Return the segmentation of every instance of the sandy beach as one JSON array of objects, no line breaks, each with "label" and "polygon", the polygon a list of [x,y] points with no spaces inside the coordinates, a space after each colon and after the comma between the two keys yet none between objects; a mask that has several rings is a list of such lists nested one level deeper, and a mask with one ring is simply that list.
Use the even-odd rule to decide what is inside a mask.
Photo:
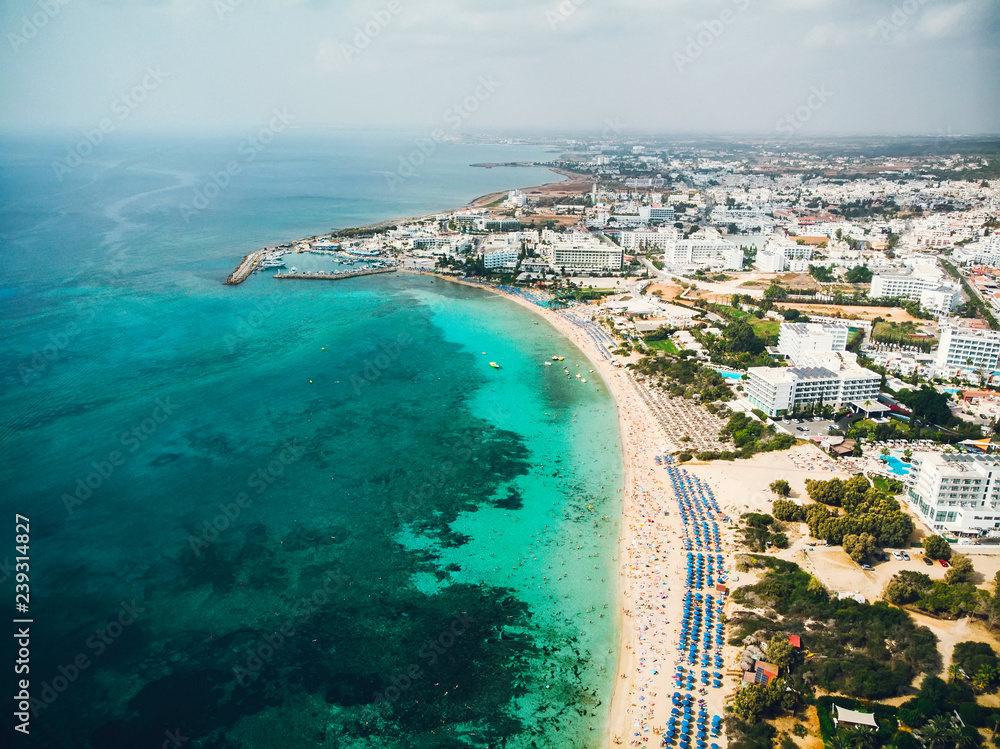
[{"label": "sandy beach", "polygon": [[[664,466],[657,464],[653,456],[664,454],[671,442],[626,372],[613,366],[592,336],[563,313],[547,310],[525,299],[482,284],[471,283],[447,276],[436,276],[443,279],[495,292],[545,318],[586,355],[613,395],[617,408],[624,464],[623,515],[619,525],[618,579],[620,640],[618,670],[607,728],[606,746],[660,746],[660,729],[667,723],[672,705],[670,697],[676,689],[672,679],[681,627],[686,556],[683,546],[684,529]],[[709,715],[724,715],[724,692],[730,690],[709,688],[703,698]],[[724,747],[724,738],[712,738],[714,742]]]}]

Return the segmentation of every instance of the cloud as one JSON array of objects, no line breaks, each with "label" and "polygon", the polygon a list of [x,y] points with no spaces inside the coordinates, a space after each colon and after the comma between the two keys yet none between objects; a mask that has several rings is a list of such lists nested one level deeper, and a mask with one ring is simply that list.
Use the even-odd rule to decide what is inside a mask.
[{"label": "cloud", "polygon": [[955,5],[927,5],[915,20],[915,33],[919,38],[927,40],[936,40],[956,38],[962,33],[969,31],[969,22],[973,4],[968,2]]},{"label": "cloud", "polygon": [[816,50],[841,49],[847,47],[855,33],[842,25],[834,23],[826,23],[815,26],[808,31],[802,39],[801,46],[805,49]]}]

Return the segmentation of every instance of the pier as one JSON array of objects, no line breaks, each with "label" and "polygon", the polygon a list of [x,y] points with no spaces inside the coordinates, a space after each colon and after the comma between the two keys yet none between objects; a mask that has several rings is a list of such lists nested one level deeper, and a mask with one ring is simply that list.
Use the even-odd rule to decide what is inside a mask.
[{"label": "pier", "polygon": [[238,285],[247,279],[257,268],[258,263],[268,254],[269,249],[263,249],[251,253],[246,256],[240,264],[230,275],[224,283],[227,285]]},{"label": "pier", "polygon": [[298,279],[321,280],[335,280],[379,274],[396,272],[397,268],[391,267],[392,268],[369,269],[336,273],[279,273],[274,275],[273,278],[278,279]]}]

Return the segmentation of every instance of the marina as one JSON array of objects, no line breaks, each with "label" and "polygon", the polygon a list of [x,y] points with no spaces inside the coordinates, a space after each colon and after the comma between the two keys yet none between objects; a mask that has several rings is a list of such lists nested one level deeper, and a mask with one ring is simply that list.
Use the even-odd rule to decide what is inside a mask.
[{"label": "marina", "polygon": [[360,270],[335,273],[330,273],[311,271],[313,272],[278,273],[273,276],[277,279],[298,279],[321,280],[338,280],[377,274],[396,272],[397,267],[388,267],[384,268],[372,268]]}]

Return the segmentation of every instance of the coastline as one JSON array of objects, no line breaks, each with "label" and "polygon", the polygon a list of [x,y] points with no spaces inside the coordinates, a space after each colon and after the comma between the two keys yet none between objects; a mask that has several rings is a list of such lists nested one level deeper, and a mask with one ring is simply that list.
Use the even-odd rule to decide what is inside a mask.
[{"label": "coastline", "polygon": [[[405,272],[427,275],[451,282],[485,290],[511,300],[546,320],[580,350],[592,364],[611,394],[616,408],[623,466],[621,520],[618,530],[616,567],[618,616],[618,653],[610,706],[606,716],[604,746],[633,745],[625,738],[634,721],[663,725],[669,711],[668,691],[673,689],[666,663],[644,677],[637,656],[640,643],[631,620],[632,612],[649,605],[645,592],[631,584],[644,579],[634,572],[640,565],[641,541],[665,547],[684,533],[678,512],[663,515],[660,501],[652,508],[648,492],[652,491],[669,503],[672,499],[659,475],[663,468],[656,465],[653,457],[667,441],[661,427],[624,372],[611,366],[588,336],[563,316],[494,287],[428,271],[406,270]],[[666,648],[680,636],[681,595],[672,595],[655,643],[641,643],[642,648],[663,649],[662,658],[671,657]],[[676,549],[667,576],[672,580],[682,581],[681,552]],[[644,702],[646,693],[652,696],[663,695],[658,710],[650,712],[656,702]],[[659,517],[653,526],[647,518],[655,508]],[[721,714],[721,694],[716,692],[717,710]],[[644,697],[633,702],[632,698],[640,694]]]},{"label": "coastline", "polygon": [[[459,208],[443,209],[434,213],[418,216],[391,218],[355,227],[343,227],[343,229],[368,230],[383,229],[401,223],[422,221],[440,213],[448,213],[469,208],[482,208],[504,196],[510,191],[491,193],[475,198]],[[532,186],[515,188],[531,195],[555,194],[566,191],[576,192],[586,175],[572,172],[556,167],[542,167],[565,178],[563,181],[546,183]],[[242,280],[234,281],[241,271],[248,270],[250,264],[257,255],[275,247],[313,241],[331,234],[327,233],[314,235],[288,240],[280,245],[257,248],[246,253],[234,270],[227,278],[224,285],[237,285],[253,272],[246,272]]]},{"label": "coastline", "polygon": [[[666,647],[680,635],[681,601],[679,594],[671,596],[670,608],[662,622],[668,629],[658,628],[655,643],[645,643],[630,622],[633,611],[650,607],[645,588],[633,585],[644,579],[636,572],[642,557],[649,556],[639,547],[642,540],[651,549],[650,534],[654,534],[657,549],[683,536],[684,530],[677,512],[664,514],[661,510],[662,502],[674,500],[658,474],[664,470],[652,460],[668,442],[659,423],[624,371],[613,367],[589,336],[565,317],[488,284],[471,283],[455,277],[401,266],[399,272],[432,276],[447,281],[481,289],[505,297],[545,319],[578,349],[592,365],[611,394],[616,408],[622,460],[622,509],[617,541],[616,601],[619,606],[617,671],[613,678],[611,702],[606,717],[604,746],[625,745],[629,726],[638,723],[662,726],[668,714],[667,690],[672,689],[666,664],[648,674],[636,651],[641,646],[659,651],[663,660],[667,659]],[[584,176],[552,167],[547,167],[566,180],[521,189],[527,193],[538,195],[578,192]],[[352,229],[380,229],[400,222],[420,220],[424,217],[388,219]],[[464,207],[482,207],[505,195],[505,191],[482,196]],[[651,713],[654,702],[644,702],[646,696],[630,701],[638,694],[646,695],[647,689],[652,696],[664,694],[659,709]],[[667,576],[680,581],[682,574],[679,551]],[[246,256],[237,270],[253,256],[263,250],[256,250]],[[655,526],[646,518],[655,514],[657,518]],[[639,487],[640,476],[650,484]],[[313,241],[317,236],[289,242]],[[632,740],[628,744],[638,746],[641,742]]]}]

